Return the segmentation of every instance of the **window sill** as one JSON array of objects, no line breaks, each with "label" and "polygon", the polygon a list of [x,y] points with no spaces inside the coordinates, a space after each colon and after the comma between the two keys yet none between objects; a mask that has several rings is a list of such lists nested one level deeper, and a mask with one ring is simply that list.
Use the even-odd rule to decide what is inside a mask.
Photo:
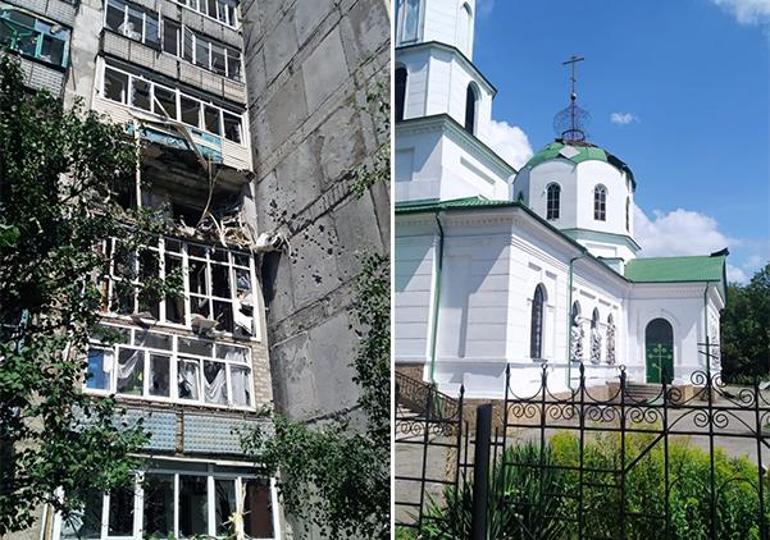
[{"label": "window sill", "polygon": [[162,322],[154,319],[146,319],[142,318],[138,321],[129,315],[124,315],[103,311],[99,314],[107,320],[101,322],[117,321],[148,330],[172,330],[189,332],[193,336],[202,339],[213,341],[221,339],[235,343],[260,343],[262,340],[255,336],[247,337],[240,337],[228,332],[220,332],[213,336],[204,336],[194,332],[191,326],[166,322]]}]

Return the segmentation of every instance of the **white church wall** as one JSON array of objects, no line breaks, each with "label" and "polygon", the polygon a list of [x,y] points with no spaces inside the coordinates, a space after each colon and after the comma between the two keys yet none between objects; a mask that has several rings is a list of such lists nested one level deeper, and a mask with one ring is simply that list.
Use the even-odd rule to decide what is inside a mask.
[{"label": "white church wall", "polygon": [[[625,176],[620,170],[605,162],[596,160],[589,160],[577,164],[576,169],[577,178],[576,207],[576,226],[580,228],[623,235],[628,234],[625,225],[625,202],[628,195]],[[607,188],[606,211],[606,221],[594,220],[594,188],[600,184]]]},{"label": "white church wall", "polygon": [[482,78],[476,75],[465,61],[456,54],[452,54],[450,61],[451,68],[448,79],[432,78],[431,83],[449,89],[448,109],[444,109],[463,126],[465,121],[467,89],[470,83],[475,83],[479,96],[476,105],[476,119],[474,132],[477,136],[487,132],[490,121],[493,96],[492,90]]},{"label": "white church wall", "polygon": [[494,160],[478,148],[473,148],[474,144],[468,141],[465,133],[455,129],[448,129],[443,141],[442,156],[442,179],[441,196],[442,200],[446,200],[479,195],[488,199],[499,200],[507,200],[509,190],[508,181],[500,167],[494,165]]},{"label": "white church wall", "polygon": [[405,67],[407,72],[406,92],[404,102],[404,119],[416,118],[426,115],[427,102],[430,96],[428,89],[428,78],[430,59],[430,50],[426,48],[410,48],[398,52],[396,67]]},{"label": "white church wall", "polygon": [[548,220],[552,225],[561,229],[577,227],[577,206],[574,201],[577,197],[577,177],[575,164],[565,159],[563,160],[550,160],[538,165],[525,173],[518,173],[522,178],[520,185],[518,176],[514,183],[513,191],[518,195],[519,191],[523,192],[525,202],[534,212],[545,219],[546,217],[547,188],[552,182],[557,184],[561,187],[560,202],[560,211],[558,219]]},{"label": "white church wall", "polygon": [[674,340],[674,381],[678,383],[689,383],[692,372],[703,368],[704,364],[698,345],[705,337],[703,330],[704,322],[704,284],[634,284],[630,295],[629,308],[629,360],[641,368],[629,374],[629,379],[639,382],[646,382],[645,336],[647,325],[653,320],[660,317],[672,324]]},{"label": "white church wall", "polygon": [[395,193],[397,202],[409,200],[435,199],[440,198],[442,178],[442,147],[443,139],[440,128],[435,127],[431,130],[422,130],[410,131],[403,127],[397,126],[397,133],[395,146],[396,166],[396,172]]},{"label": "white church wall", "polygon": [[[457,47],[461,51],[470,59],[472,58],[473,36],[473,16],[475,12],[475,0],[425,0],[425,11],[423,41],[437,41]],[[466,14],[462,11],[464,3],[470,8],[471,20],[466,20]],[[470,36],[468,36],[468,27],[470,27]]]},{"label": "white church wall", "polygon": [[400,232],[395,242],[394,299],[394,335],[395,363],[427,362],[430,357],[430,347],[429,338],[432,321],[433,288],[436,245],[436,236],[431,229],[431,222],[426,222],[418,227],[412,227],[412,231]]}]

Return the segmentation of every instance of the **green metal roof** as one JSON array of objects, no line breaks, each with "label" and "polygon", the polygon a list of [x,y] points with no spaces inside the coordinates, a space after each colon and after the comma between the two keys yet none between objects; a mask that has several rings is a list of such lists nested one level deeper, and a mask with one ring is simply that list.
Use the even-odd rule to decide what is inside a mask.
[{"label": "green metal roof", "polygon": [[[564,143],[561,139],[557,139],[540,150],[533,155],[523,168],[531,169],[540,164],[546,161],[558,158],[569,160],[576,164],[584,161],[593,160],[599,160],[610,164],[626,172],[629,176],[635,189],[636,185],[633,173],[626,163],[604,149],[588,143],[574,144],[569,145]],[[568,158],[560,154],[561,150],[568,146],[578,152],[573,156]]]},{"label": "green metal roof", "polygon": [[724,278],[726,255],[721,252],[708,256],[663,257],[655,258],[646,258],[634,259],[628,262],[625,268],[625,276],[629,281],[651,283],[708,281],[721,282]]},{"label": "green metal roof", "polygon": [[395,207],[395,213],[402,214],[428,212],[432,212],[453,209],[485,207],[483,208],[496,207],[511,207],[520,206],[520,203],[510,201],[498,200],[491,200],[477,196],[463,198],[445,201],[441,201],[434,199],[412,201],[397,203]]}]

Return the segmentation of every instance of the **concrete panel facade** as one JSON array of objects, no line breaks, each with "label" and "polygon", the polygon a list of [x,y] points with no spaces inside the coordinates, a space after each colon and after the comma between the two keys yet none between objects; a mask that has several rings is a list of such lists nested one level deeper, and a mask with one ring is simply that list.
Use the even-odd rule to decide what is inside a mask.
[{"label": "concrete panel facade", "polygon": [[353,172],[386,141],[387,133],[379,132],[366,97],[380,83],[388,93],[390,18],[385,0],[270,1],[249,2],[243,6],[246,75],[256,183],[257,212],[260,232],[277,231],[285,235],[291,250],[269,263],[263,261],[263,285],[269,289],[267,327],[276,408],[294,418],[311,421],[354,408],[358,395],[351,366],[358,343],[353,329],[356,276],[360,270],[356,252],[386,252],[389,244],[389,186],[376,186],[359,198],[352,193]]}]

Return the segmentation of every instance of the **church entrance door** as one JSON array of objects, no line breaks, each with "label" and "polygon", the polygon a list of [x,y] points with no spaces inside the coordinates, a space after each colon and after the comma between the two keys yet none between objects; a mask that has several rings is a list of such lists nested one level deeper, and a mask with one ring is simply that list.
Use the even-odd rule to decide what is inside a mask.
[{"label": "church entrance door", "polygon": [[673,361],[674,357],[673,342],[673,330],[671,324],[663,318],[653,319],[647,326],[645,334],[646,362],[646,378],[648,383],[662,383],[665,377],[666,383],[671,383],[673,376]]}]

